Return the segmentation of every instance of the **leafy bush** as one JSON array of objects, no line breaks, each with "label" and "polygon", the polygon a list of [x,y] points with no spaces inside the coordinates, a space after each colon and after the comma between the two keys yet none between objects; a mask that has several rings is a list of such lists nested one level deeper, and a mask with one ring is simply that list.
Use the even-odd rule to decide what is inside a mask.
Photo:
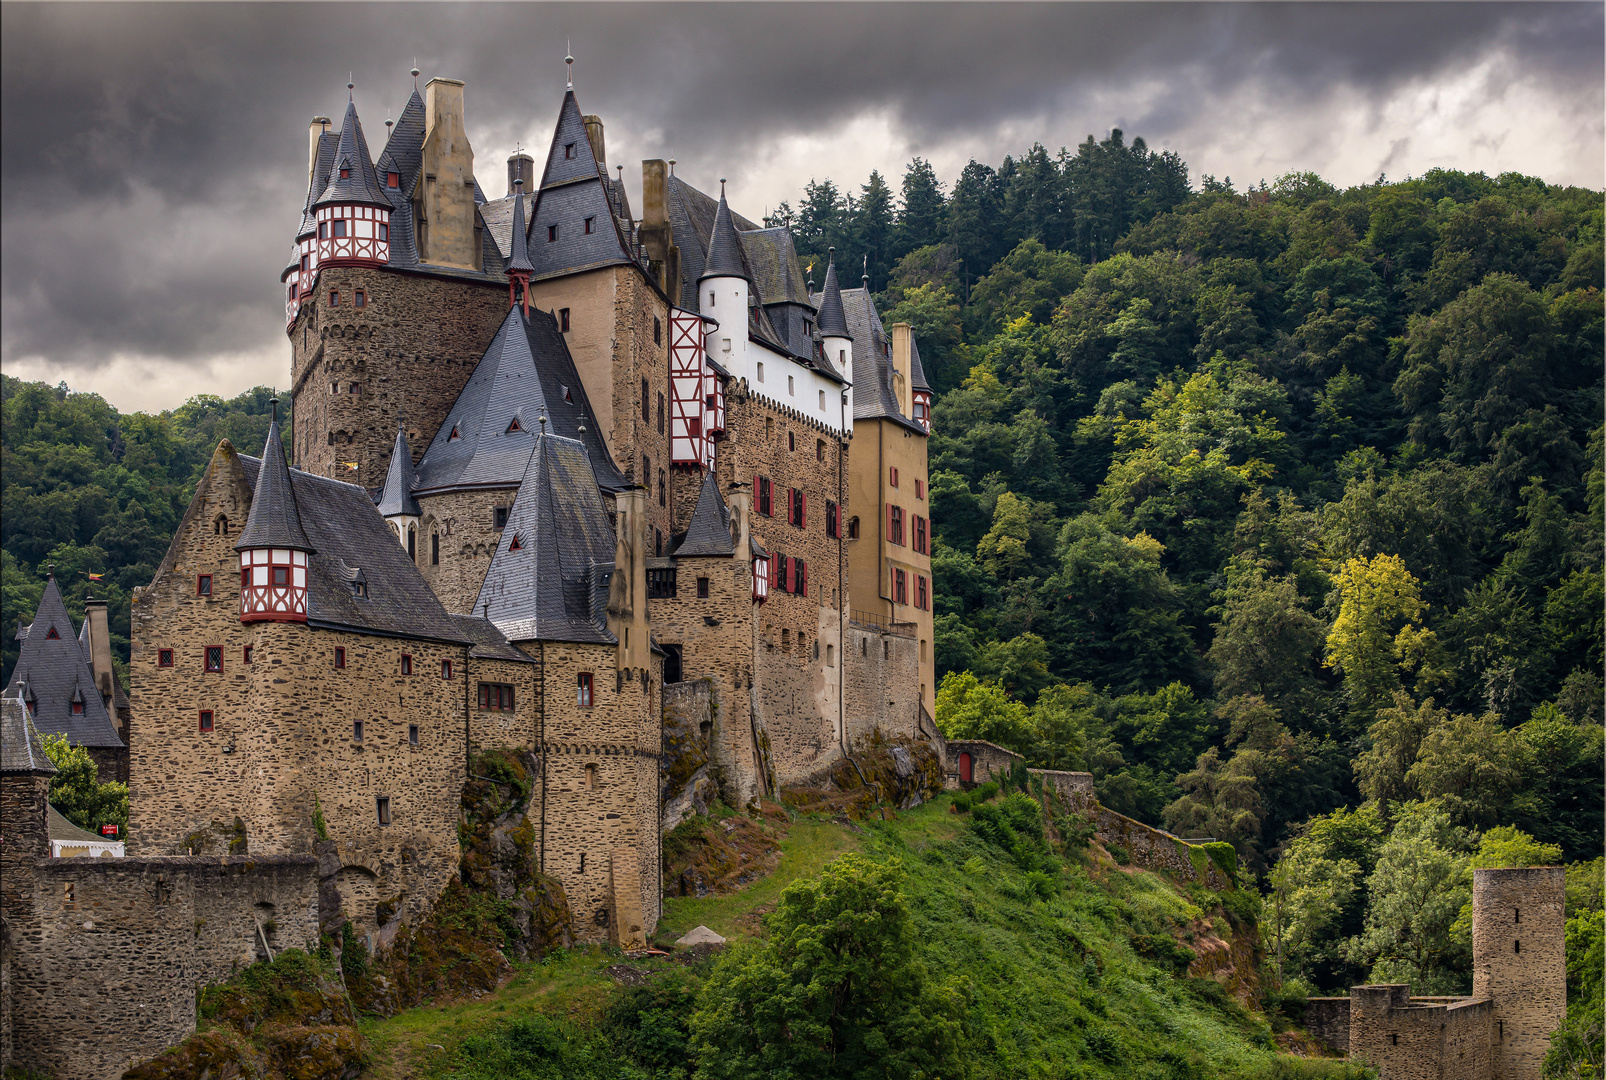
[{"label": "leafy bush", "polygon": [[990,843],[1007,851],[1021,870],[1052,872],[1058,868],[1045,839],[1040,805],[1028,796],[1016,791],[997,804],[985,804],[972,808],[972,821],[978,835]]}]

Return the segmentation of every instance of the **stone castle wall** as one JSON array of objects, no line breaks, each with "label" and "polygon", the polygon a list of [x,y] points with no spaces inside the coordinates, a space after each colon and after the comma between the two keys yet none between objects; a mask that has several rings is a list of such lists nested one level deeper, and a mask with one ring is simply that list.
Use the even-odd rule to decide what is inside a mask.
[{"label": "stone castle wall", "polygon": [[[501,531],[495,527],[495,508],[512,508],[517,488],[445,492],[418,499],[421,512],[417,565],[422,575],[447,611],[459,614],[483,614],[483,609],[476,609],[476,601],[493,556],[501,539]],[[434,551],[438,542],[439,562]]]},{"label": "stone castle wall", "polygon": [[[1016,764],[1025,761],[1022,756],[992,743],[981,740],[950,740],[946,743],[947,749],[946,767],[948,774],[945,786],[952,790],[982,784],[992,780],[1002,782],[1010,773]],[[963,781],[960,760],[961,755],[969,755],[971,763],[971,780]]]},{"label": "stone castle wall", "polygon": [[[343,266],[321,270],[314,293],[304,301],[289,331],[295,411],[293,463],[306,471],[376,489],[383,484],[399,417],[404,420],[414,460],[421,457],[507,314],[506,284],[385,269]],[[365,307],[352,305],[358,289],[364,291]],[[339,306],[330,306],[331,291],[340,293]],[[356,470],[338,463],[356,462]]]},{"label": "stone castle wall", "polygon": [[195,1030],[196,986],[227,977],[236,967],[264,956],[257,929],[258,915],[267,915],[282,946],[316,944],[318,922],[316,860],[305,856],[270,859],[153,858],[40,860],[36,865],[32,897],[7,913],[15,944],[11,975],[13,1042],[12,1066],[56,1076],[111,1080],[128,1067],[183,1039]]}]

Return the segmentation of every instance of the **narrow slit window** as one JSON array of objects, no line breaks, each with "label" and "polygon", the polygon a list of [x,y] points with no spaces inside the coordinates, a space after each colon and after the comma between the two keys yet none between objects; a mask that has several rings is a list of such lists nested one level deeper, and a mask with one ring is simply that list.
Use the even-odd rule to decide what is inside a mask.
[{"label": "narrow slit window", "polygon": [[208,574],[198,575],[197,582],[197,596],[208,597],[212,595],[212,575]]},{"label": "narrow slit window", "polygon": [[389,797],[376,797],[376,808],[378,824],[381,826],[388,826],[392,823],[391,806]]},{"label": "narrow slit window", "polygon": [[584,220],[584,233],[587,235],[593,234],[595,230],[595,217],[586,217]]},{"label": "narrow slit window", "polygon": [[557,242],[559,232],[558,225],[554,224],[549,226],[548,231],[548,243]]},{"label": "narrow slit window", "polygon": [[591,707],[593,703],[593,691],[594,685],[593,674],[588,672],[578,673],[577,684],[577,706],[582,707]]},{"label": "narrow slit window", "polygon": [[451,660],[443,660],[441,663],[440,673],[443,680],[450,680],[453,676],[453,668]]},{"label": "narrow slit window", "polygon": [[411,655],[403,654],[400,659],[401,674],[405,676],[409,676],[413,674],[413,664]]},{"label": "narrow slit window", "polygon": [[344,647],[334,647],[334,667],[338,669],[342,669],[346,667],[346,651]]},{"label": "narrow slit window", "polygon": [[408,741],[409,745],[416,746],[420,744],[420,736],[419,725],[415,724],[410,724],[408,730]]},{"label": "narrow slit window", "polygon": [[561,308],[559,312],[560,331],[566,333],[570,331],[570,308]]},{"label": "narrow slit window", "polygon": [[253,646],[247,645],[242,648],[242,663],[248,665],[252,663]]},{"label": "narrow slit window", "polygon": [[353,733],[352,737],[354,742],[362,742],[364,734],[364,721],[358,720],[353,722]]}]

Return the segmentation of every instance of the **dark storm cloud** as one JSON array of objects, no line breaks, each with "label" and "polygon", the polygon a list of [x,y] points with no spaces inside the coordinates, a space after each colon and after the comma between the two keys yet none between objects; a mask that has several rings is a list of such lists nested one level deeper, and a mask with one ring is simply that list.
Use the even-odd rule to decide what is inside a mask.
[{"label": "dark storm cloud", "polygon": [[[500,195],[500,157],[516,141],[545,146],[562,89],[564,42],[572,40],[582,107],[603,113],[618,162],[674,155],[694,181],[739,174],[755,151],[790,136],[830,139],[858,116],[880,111],[913,153],[946,146],[996,163],[1005,126],[1057,148],[1115,124],[1181,151],[1213,145],[1242,122],[1218,103],[1247,91],[1281,111],[1294,127],[1321,125],[1336,93],[1381,102],[1403,86],[1492,64],[1490,97],[1518,76],[1583,109],[1580,125],[1600,125],[1601,5],[810,5],[232,5],[6,5],[1,9],[0,266],[5,360],[47,358],[66,374],[91,372],[113,354],[199,364],[220,354],[264,355],[283,338],[276,289],[305,185],[305,123],[313,113],[338,114],[348,70],[357,81],[356,102],[375,153],[411,87],[407,67],[468,80],[469,121],[483,187]],[[860,181],[829,148],[810,169],[845,186]]]}]

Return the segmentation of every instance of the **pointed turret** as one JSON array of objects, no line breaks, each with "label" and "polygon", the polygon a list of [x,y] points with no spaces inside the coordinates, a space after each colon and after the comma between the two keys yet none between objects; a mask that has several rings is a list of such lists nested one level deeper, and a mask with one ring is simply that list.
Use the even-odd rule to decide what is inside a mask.
[{"label": "pointed turret", "polygon": [[929,432],[931,428],[931,411],[933,391],[924,372],[916,339],[911,333],[910,344],[910,375],[913,410],[913,419]]},{"label": "pointed turret", "polygon": [[389,223],[392,205],[373,165],[354,105],[349,100],[342,129],[322,194],[317,197],[312,207],[317,226],[316,254],[318,266],[330,264],[381,265],[389,260]]},{"label": "pointed turret", "polygon": [[676,558],[702,556],[731,556],[735,549],[731,534],[729,509],[719,491],[713,468],[704,473],[704,479],[694,511],[685,535],[674,554]]},{"label": "pointed turret", "polygon": [[818,301],[816,328],[820,335],[822,353],[829,364],[846,379],[854,380],[853,365],[853,344],[844,309],[842,295],[834,260],[834,248],[830,248],[823,289]]},{"label": "pointed turret", "polygon": [[398,428],[384,486],[377,505],[378,511],[391,527],[399,543],[407,550],[409,558],[416,559],[417,530],[422,511],[412,493],[416,481],[416,473],[411,457],[404,428],[398,418]]},{"label": "pointed turret", "polygon": [[509,265],[506,271],[509,280],[510,306],[516,306],[522,301],[527,316],[530,308],[529,281],[534,268],[529,258],[523,194],[523,178],[519,177],[514,180],[515,192],[511,232]]},{"label": "pointed turret", "polygon": [[620,221],[625,209],[615,202],[615,182],[606,176],[572,88],[566,91],[543,169],[538,200],[531,213],[530,235],[535,239],[529,255],[537,278],[597,267],[637,262],[627,220]]},{"label": "pointed turret", "polygon": [[241,621],[269,620],[306,621],[307,559],[314,551],[303,528],[277,421],[277,399],[274,399],[275,415],[271,421],[248,517],[236,548],[240,555],[241,583]]},{"label": "pointed turret", "polygon": [[740,238],[735,228],[725,195],[725,181],[721,179],[721,193],[710,236],[704,270],[699,280],[705,280],[709,278],[732,277],[750,280],[744,265]]},{"label": "pointed turret", "polygon": [[49,577],[32,623],[20,634],[23,643],[6,692],[11,698],[20,694],[40,735],[62,735],[75,745],[118,750],[124,746],[96,685],[89,661],[77,636],[54,575]]}]

